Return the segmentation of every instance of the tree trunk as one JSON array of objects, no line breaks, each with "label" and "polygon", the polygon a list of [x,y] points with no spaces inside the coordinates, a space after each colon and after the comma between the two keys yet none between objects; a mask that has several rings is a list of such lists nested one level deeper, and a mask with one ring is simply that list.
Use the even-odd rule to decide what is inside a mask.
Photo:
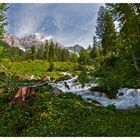
[{"label": "tree trunk", "polygon": [[134,49],[131,49],[131,52],[134,64],[135,68],[137,72],[140,72],[140,69],[137,63],[136,55],[135,54]]}]

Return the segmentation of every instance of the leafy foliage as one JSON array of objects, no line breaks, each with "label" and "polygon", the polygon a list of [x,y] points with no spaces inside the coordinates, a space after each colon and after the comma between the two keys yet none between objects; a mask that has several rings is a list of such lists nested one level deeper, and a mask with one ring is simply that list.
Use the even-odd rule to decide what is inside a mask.
[{"label": "leafy foliage", "polygon": [[48,96],[50,92],[42,91],[38,93],[38,97],[28,99],[27,103],[22,105],[16,104],[11,104],[10,101],[13,98],[14,94],[10,93],[0,95],[0,103],[1,107],[0,111],[1,115],[0,120],[0,135],[3,136],[140,136],[139,129],[140,129],[139,118],[140,109],[138,108],[131,111],[119,111],[115,110],[113,106],[109,106],[105,108],[96,107],[90,103],[85,103],[81,98],[76,96],[69,93],[65,94],[63,93],[57,96],[51,98]]},{"label": "leafy foliage", "polygon": [[51,59],[49,62],[49,66],[48,71],[53,71],[54,67],[53,61]]}]

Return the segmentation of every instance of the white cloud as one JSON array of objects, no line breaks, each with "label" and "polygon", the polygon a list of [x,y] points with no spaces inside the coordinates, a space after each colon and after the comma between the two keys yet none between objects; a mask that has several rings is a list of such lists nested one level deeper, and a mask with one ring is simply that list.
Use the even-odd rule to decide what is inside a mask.
[{"label": "white cloud", "polygon": [[15,29],[13,29],[15,35],[16,34],[18,36],[22,36],[32,33],[36,32],[41,26],[42,22],[44,19],[45,16],[46,18],[47,13],[44,12],[45,8],[47,8],[47,4],[23,4],[20,9],[19,11],[18,9],[18,13],[16,13],[13,17],[15,21],[13,22],[17,23],[14,25],[16,26],[10,27]]},{"label": "white cloud", "polygon": [[[95,26],[97,15],[98,10],[101,5],[104,5],[102,4],[57,4],[53,5],[49,4],[22,4],[22,5],[16,14],[11,17],[14,21],[13,25],[12,23],[11,25],[9,21],[9,27],[7,28],[12,28],[12,31],[15,35],[20,36],[24,36],[33,33],[38,32],[39,28],[40,30],[39,32],[45,33],[48,35],[47,33],[48,27],[45,26],[47,25],[43,25],[43,21],[49,16],[53,18],[53,23],[58,29],[55,33],[55,35],[52,31],[52,36],[58,40],[58,41],[66,46],[78,44],[88,47],[87,46],[92,43],[92,38],[94,34],[95,30]],[[67,29],[69,30],[64,30]]]},{"label": "white cloud", "polygon": [[[95,6],[95,4],[92,5],[94,6],[84,5],[81,8],[81,5],[72,6],[72,5],[69,6],[64,8],[64,9],[59,12],[60,14],[61,15],[55,14],[58,12],[54,13],[53,16],[55,19],[55,25],[59,28],[59,32],[55,35],[56,39],[58,40],[67,46],[78,44],[85,46],[83,47],[88,47],[88,45],[92,44],[92,40],[94,35],[95,35],[95,26],[96,22],[97,14],[98,11],[100,6],[105,4],[99,4]],[[80,22],[81,19],[79,19],[79,24],[72,22],[73,19],[66,21],[67,18],[68,20],[68,15],[65,14],[70,12],[75,16],[74,14],[78,14],[76,15],[78,16],[82,14],[85,14],[85,17],[89,15],[87,14],[92,14],[92,18],[87,20],[84,24],[80,24],[81,20]],[[68,32],[64,32],[63,29],[66,26],[71,26],[71,28],[75,28],[76,30]],[[57,11],[57,9],[55,10]]]}]

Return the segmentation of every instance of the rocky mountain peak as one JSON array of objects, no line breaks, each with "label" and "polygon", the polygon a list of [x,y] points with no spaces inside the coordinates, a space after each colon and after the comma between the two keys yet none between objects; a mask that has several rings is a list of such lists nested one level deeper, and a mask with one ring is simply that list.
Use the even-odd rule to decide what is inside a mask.
[{"label": "rocky mountain peak", "polygon": [[[53,40],[52,36],[46,36],[42,34],[38,33],[31,34],[20,38],[10,34],[11,33],[5,33],[3,40],[6,43],[12,47],[17,47],[25,51],[30,50],[31,46],[34,45],[38,48],[43,45],[44,45],[47,39],[48,43],[54,42],[53,43],[58,45],[58,47],[64,48],[64,45],[63,45],[54,39]],[[70,53],[74,53],[78,54],[83,47],[77,44],[76,45],[68,47],[65,48],[68,49]]]},{"label": "rocky mountain peak", "polygon": [[52,38],[52,36],[45,36],[42,34],[37,33],[31,34],[21,38],[15,36],[8,33],[5,33],[3,41],[7,43],[9,45],[13,47],[17,47],[23,50],[28,50],[30,49],[32,45],[34,45],[38,47],[40,47],[40,46],[45,44],[46,40],[50,43],[51,42],[53,42],[55,45],[57,42],[58,46],[62,47],[64,46]]},{"label": "rocky mountain peak", "polygon": [[74,52],[80,53],[80,50],[85,48],[83,47],[78,44],[76,44],[76,45],[68,47],[66,48]]}]

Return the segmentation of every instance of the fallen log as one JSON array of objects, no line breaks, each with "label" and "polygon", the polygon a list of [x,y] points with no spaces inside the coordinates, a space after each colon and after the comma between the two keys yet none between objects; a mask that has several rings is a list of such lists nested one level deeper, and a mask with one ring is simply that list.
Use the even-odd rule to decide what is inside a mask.
[{"label": "fallen log", "polygon": [[45,82],[39,82],[31,86],[27,86],[30,87],[36,88],[46,85],[48,85],[49,82],[47,81]]},{"label": "fallen log", "polygon": [[5,88],[4,88],[3,92],[0,93],[5,93],[16,92],[16,94],[18,90],[25,87],[30,88],[36,89],[42,87],[40,86],[48,85],[48,81],[44,82],[40,81],[35,83],[30,84],[32,83],[28,84],[30,83],[20,83],[22,82],[19,83],[15,82],[10,79],[8,79],[5,77],[0,76],[0,81],[7,83],[7,85],[9,85],[8,89],[7,87]]},{"label": "fallen log", "polygon": [[[17,99],[21,102],[25,102],[25,98],[30,95],[35,96],[33,95],[37,95],[36,94],[35,88],[36,89],[42,86],[47,85],[48,85],[49,81],[44,81],[42,80],[38,82],[34,83],[33,82],[30,86],[29,83],[21,83],[21,82],[19,83],[15,82],[9,78],[2,76],[0,76],[0,81],[7,83],[9,86],[9,88],[7,89],[2,90],[2,93],[14,92],[12,91],[16,92],[15,98],[14,99],[14,103]],[[2,67],[10,76],[13,75],[10,71],[1,64],[0,63],[0,67]]]}]

